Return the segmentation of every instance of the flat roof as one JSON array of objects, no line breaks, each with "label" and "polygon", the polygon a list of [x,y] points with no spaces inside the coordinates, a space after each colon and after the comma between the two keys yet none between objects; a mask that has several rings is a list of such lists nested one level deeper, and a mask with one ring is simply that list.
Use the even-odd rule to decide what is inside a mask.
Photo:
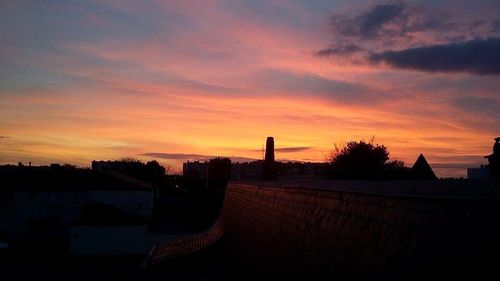
[{"label": "flat roof", "polygon": [[27,190],[30,191],[78,191],[101,190],[111,190],[120,191],[125,190],[146,191],[152,188],[151,184],[114,172],[105,172],[79,168],[53,167],[48,167],[44,166],[40,167],[14,166],[0,166],[0,180],[2,183],[0,190],[11,191]]}]

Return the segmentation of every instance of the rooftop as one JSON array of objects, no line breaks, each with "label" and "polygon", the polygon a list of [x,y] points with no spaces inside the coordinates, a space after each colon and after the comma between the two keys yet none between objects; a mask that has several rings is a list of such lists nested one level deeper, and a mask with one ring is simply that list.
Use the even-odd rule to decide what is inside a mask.
[{"label": "rooftop", "polygon": [[9,190],[49,191],[78,191],[101,190],[148,190],[152,188],[150,184],[115,172],[104,172],[87,169],[76,168],[60,166],[53,167],[43,166],[33,167],[8,165],[6,166],[0,166],[0,178],[2,182],[2,190]]}]

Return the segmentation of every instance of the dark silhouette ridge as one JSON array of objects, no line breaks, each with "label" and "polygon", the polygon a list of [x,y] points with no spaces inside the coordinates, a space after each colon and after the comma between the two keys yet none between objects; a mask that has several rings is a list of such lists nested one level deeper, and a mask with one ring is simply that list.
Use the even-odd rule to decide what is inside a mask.
[{"label": "dark silhouette ridge", "polygon": [[429,164],[423,155],[424,154],[420,154],[410,171],[410,177],[411,179],[422,180],[432,180],[437,179],[437,177],[433,171]]},{"label": "dark silhouette ridge", "polygon": [[216,190],[223,189],[226,187],[231,175],[231,160],[228,158],[216,157],[218,158],[210,159],[208,169],[208,184],[210,188]]},{"label": "dark silhouette ridge", "polygon": [[22,190],[35,191],[70,191],[88,190],[89,188],[107,190],[146,190],[152,188],[151,184],[123,175],[115,173],[74,167],[69,165],[53,164],[49,166],[14,166],[12,165],[0,166],[0,175],[5,185],[1,190],[11,190],[18,191]]},{"label": "dark silhouette ridge", "polygon": [[82,211],[79,219],[74,224],[83,225],[137,225],[146,224],[149,222],[146,218],[127,212],[115,207],[98,202],[92,202],[92,201],[83,205]]},{"label": "dark silhouette ridge", "polygon": [[138,160],[130,158],[126,158],[121,160],[107,161],[99,161],[93,160],[91,166],[92,170],[105,171],[116,171],[128,176],[142,180],[150,183],[157,184],[160,179],[165,175],[165,168],[163,167],[155,160],[144,163]]}]

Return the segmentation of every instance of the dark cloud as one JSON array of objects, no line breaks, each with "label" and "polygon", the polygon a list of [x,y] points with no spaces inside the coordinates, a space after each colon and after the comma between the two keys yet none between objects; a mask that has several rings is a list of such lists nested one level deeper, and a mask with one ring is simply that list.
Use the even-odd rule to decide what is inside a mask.
[{"label": "dark cloud", "polygon": [[[401,2],[386,4],[378,4],[361,10],[354,14],[335,14],[331,16],[330,26],[332,34],[332,41],[329,47],[314,52],[314,56],[321,57],[343,56],[350,57],[355,64],[363,60],[361,54],[355,54],[366,52],[364,55],[374,52],[379,53],[389,48],[396,49],[406,49],[425,45],[431,37],[434,42],[462,42],[478,38],[495,37],[495,30],[500,30],[500,22],[485,18],[469,17],[457,17],[453,12],[436,3],[425,3]],[[492,24],[491,30],[486,27]]]},{"label": "dark cloud", "polygon": [[348,45],[334,46],[314,52],[314,55],[320,57],[340,56],[353,54],[359,52],[363,51],[364,49],[354,44],[346,44]]},{"label": "dark cloud", "polygon": [[0,139],[6,139],[11,137],[5,136],[0,136]]},{"label": "dark cloud", "polygon": [[500,38],[489,38],[487,39],[476,39],[461,43],[454,43],[416,48],[406,49],[398,51],[386,51],[379,53],[373,53],[369,55],[368,60],[373,63],[378,63],[383,62],[397,68],[418,70],[430,72],[465,72],[483,75],[500,75]]},{"label": "dark cloud", "polygon": [[[430,4],[426,5],[408,5],[402,2],[391,4],[381,4],[373,6],[368,10],[355,15],[350,16],[344,14],[331,16],[331,27],[335,41],[344,41],[344,45],[347,38],[351,44],[352,40],[363,41],[388,40],[398,38],[403,38],[408,40],[412,40],[411,33],[431,31],[440,32],[451,31],[456,30],[460,27],[465,27],[461,23],[453,21],[448,13]],[[469,27],[478,27],[485,22],[480,20],[475,20],[468,24]]]},{"label": "dark cloud", "polygon": [[[207,161],[212,158],[221,157],[221,156],[206,155],[196,154],[173,153],[167,153],[149,152],[151,153],[145,153],[140,155],[143,156],[147,156],[152,157],[172,160],[193,161]],[[231,161],[236,162],[245,162],[254,161],[257,159],[252,158],[236,156],[224,156],[222,157],[227,157],[231,159]]]},{"label": "dark cloud", "polygon": [[[408,16],[405,12],[405,6],[402,2],[395,4],[387,4],[375,5],[369,10],[356,16],[351,17],[343,15],[333,15],[331,18],[331,26],[335,37],[346,37],[355,38],[363,40],[367,40],[376,39],[385,35],[399,35],[410,29],[415,29],[416,27],[410,27],[408,21]],[[428,24],[419,23],[421,29]]]},{"label": "dark cloud", "polygon": [[289,153],[303,151],[311,149],[311,147],[288,147],[284,148],[276,148],[275,150],[276,152]]},{"label": "dark cloud", "polygon": [[404,4],[398,3],[400,4],[388,5],[378,5],[374,6],[371,10],[357,17],[357,21],[359,24],[358,31],[361,36],[368,39],[372,38],[377,37],[382,30],[383,26],[387,23],[396,20],[406,18],[403,14],[404,8]]}]

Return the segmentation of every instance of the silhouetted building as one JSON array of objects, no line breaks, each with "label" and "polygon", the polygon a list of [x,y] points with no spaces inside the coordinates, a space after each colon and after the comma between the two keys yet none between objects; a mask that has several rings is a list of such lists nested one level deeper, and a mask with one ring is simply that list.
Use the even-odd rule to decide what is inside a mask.
[{"label": "silhouetted building", "polygon": [[328,163],[317,163],[293,161],[285,162],[280,162],[275,160],[274,138],[269,136],[266,140],[266,150],[264,159],[250,162],[238,163],[231,163],[231,180],[272,180],[279,179],[316,178],[325,176],[328,168]]},{"label": "silhouetted building", "polygon": [[423,155],[424,154],[420,154],[410,171],[410,177],[411,179],[422,180],[430,180],[437,179],[437,178],[431,167]]},{"label": "silhouetted building", "polygon": [[107,256],[126,255],[141,255],[147,252],[152,245],[170,238],[170,235],[149,231],[149,219],[141,216],[135,215],[122,209],[99,202],[89,202],[84,204],[81,212],[80,219],[71,225],[70,232],[69,251],[70,255],[89,256],[103,255]]},{"label": "silhouetted building", "polygon": [[[248,162],[239,163],[233,162],[228,158],[216,158],[209,161],[202,162],[196,161],[183,163],[183,174],[186,185],[197,189],[213,187],[224,185],[225,179],[234,180],[275,180],[279,178],[285,179],[308,178],[320,178],[325,177],[328,167],[328,163],[317,163],[292,161],[288,162],[279,162],[275,160],[275,146],[273,137],[266,138],[266,149],[264,159]],[[220,180],[222,184],[215,182]]]},{"label": "silhouetted building", "polygon": [[220,188],[225,186],[231,177],[231,160],[228,158],[217,157],[204,162],[195,161],[193,162],[187,162],[183,163],[183,175],[186,188],[197,191]]},{"label": "silhouetted building", "polygon": [[495,142],[492,149],[493,153],[483,157],[488,159],[489,165],[482,165],[478,168],[467,168],[467,174],[469,179],[485,179],[493,177],[500,177],[500,137],[496,137],[498,138],[494,138]]},{"label": "silhouetted building", "polygon": [[0,194],[2,205],[0,209],[0,232],[11,241],[30,241],[39,244],[63,244],[68,242],[71,227],[81,219],[82,211],[87,204],[94,203],[106,205],[136,217],[147,219],[151,215],[153,206],[152,199],[152,186],[148,183],[114,172],[102,172],[93,170],[72,168],[58,165],[52,165],[48,167],[28,167],[4,166],[0,167],[0,178],[2,178],[2,187]]},{"label": "silhouetted building", "polygon": [[208,178],[208,184],[211,189],[218,189],[225,188],[231,176],[231,160],[228,158],[217,157],[219,158],[209,159]]},{"label": "silhouetted building", "polygon": [[495,142],[493,146],[493,153],[490,155],[484,157],[488,159],[489,165],[489,172],[491,177],[500,177],[500,137],[496,137],[498,138],[494,138]]},{"label": "silhouetted building", "polygon": [[265,162],[273,162],[275,161],[274,146],[274,138],[272,137],[268,137],[266,141]]},{"label": "silhouetted building", "polygon": [[158,181],[165,175],[165,168],[160,165],[157,161],[150,161],[146,163],[136,160],[130,159],[132,160],[96,161],[97,160],[92,161],[91,166],[92,170],[103,171],[116,171],[121,173],[153,184],[154,185],[159,185]]},{"label": "silhouetted building", "polygon": [[485,179],[490,177],[490,171],[488,165],[482,165],[478,168],[468,168],[467,171],[467,178],[470,179]]},{"label": "silhouetted building", "polygon": [[327,172],[329,167],[329,163],[322,163],[300,162],[294,162],[291,161],[287,162],[277,162],[278,176],[279,179],[298,179],[315,178],[319,178],[326,177]]},{"label": "silhouetted building", "polygon": [[209,163],[210,162],[202,162],[196,161],[192,162],[188,161],[183,163],[183,178],[184,176],[186,186],[189,188],[207,189],[208,187]]},{"label": "silhouetted building", "polygon": [[231,180],[261,180],[263,177],[263,166],[264,160],[260,160],[256,161],[239,163],[231,163]]}]

